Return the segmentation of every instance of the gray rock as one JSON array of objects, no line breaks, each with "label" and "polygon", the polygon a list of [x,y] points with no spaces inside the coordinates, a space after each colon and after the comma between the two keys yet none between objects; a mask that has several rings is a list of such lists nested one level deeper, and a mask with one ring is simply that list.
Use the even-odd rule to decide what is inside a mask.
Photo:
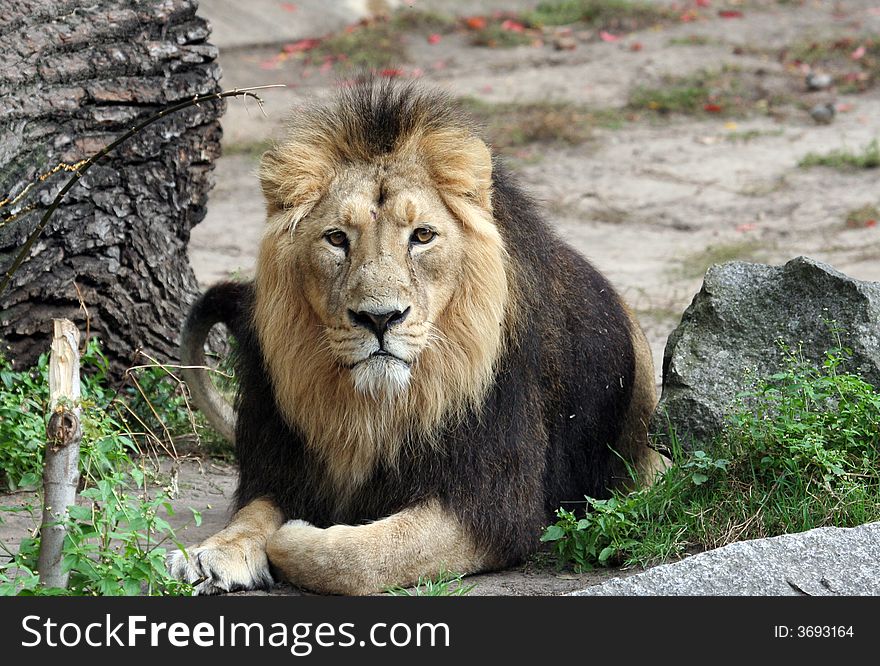
[{"label": "gray rock", "polygon": [[821,103],[813,106],[810,110],[810,114],[814,121],[820,124],[830,124],[833,120],[836,114],[836,105],[833,103]]},{"label": "gray rock", "polygon": [[809,72],[805,78],[805,83],[808,90],[813,91],[824,90],[830,88],[833,84],[833,78],[829,75],[825,73],[813,72]]},{"label": "gray rock", "polygon": [[780,339],[791,347],[800,346],[805,359],[821,363],[827,350],[839,345],[828,321],[834,321],[839,329],[843,346],[854,350],[847,370],[858,373],[875,386],[880,387],[880,283],[855,280],[824,264],[805,257],[797,257],[781,267],[737,262],[713,266],[706,274],[702,288],[683,315],[681,322],[668,339],[663,360],[663,388],[660,402],[652,420],[651,430],[662,443],[666,438],[671,425],[685,449],[708,445],[721,428],[737,394],[750,387],[755,377],[766,376],[780,369],[784,356],[778,344]]},{"label": "gray rock", "polygon": [[758,596],[763,595],[788,596],[880,595],[880,522],[852,528],[820,528],[801,533],[735,543],[715,550],[705,552],[674,563],[658,566],[647,571],[624,579],[616,579],[570,594],[576,596]]}]

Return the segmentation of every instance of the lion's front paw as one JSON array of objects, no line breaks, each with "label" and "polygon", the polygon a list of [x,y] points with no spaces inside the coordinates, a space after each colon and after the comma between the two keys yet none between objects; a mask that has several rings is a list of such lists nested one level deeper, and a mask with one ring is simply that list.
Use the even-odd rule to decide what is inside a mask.
[{"label": "lion's front paw", "polygon": [[192,548],[185,551],[178,550],[168,554],[167,561],[169,573],[176,578],[194,585],[194,593],[198,595],[210,595],[241,590],[261,589],[271,586],[273,582],[265,549],[255,544],[245,543],[229,543],[215,546],[201,546]]}]

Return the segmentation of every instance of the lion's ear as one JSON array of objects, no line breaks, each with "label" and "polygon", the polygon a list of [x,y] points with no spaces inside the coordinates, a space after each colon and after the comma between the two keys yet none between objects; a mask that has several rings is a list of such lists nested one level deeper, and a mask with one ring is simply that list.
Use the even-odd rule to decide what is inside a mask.
[{"label": "lion's ear", "polygon": [[288,141],[271,149],[263,154],[259,171],[259,178],[267,206],[268,217],[282,211],[290,211],[290,222],[293,227],[308,214],[324,193],[332,177],[333,163],[326,151],[322,151],[314,144],[302,141]]},{"label": "lion's ear", "polygon": [[475,204],[487,212],[491,212],[492,167],[491,153],[483,141],[469,132],[461,129],[453,129],[428,132],[422,138],[420,144],[421,151],[427,161],[431,176],[442,195],[463,199],[470,203]]}]

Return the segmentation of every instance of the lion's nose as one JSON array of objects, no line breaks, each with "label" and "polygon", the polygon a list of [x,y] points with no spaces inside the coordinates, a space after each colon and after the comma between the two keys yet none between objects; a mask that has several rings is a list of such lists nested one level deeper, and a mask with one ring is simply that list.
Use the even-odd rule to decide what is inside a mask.
[{"label": "lion's nose", "polygon": [[357,311],[349,310],[349,317],[354,325],[363,327],[373,332],[381,342],[384,335],[391,326],[401,323],[408,315],[411,307],[407,307],[404,311],[397,310],[378,312],[372,312],[365,310]]},{"label": "lion's nose", "polygon": [[355,326],[361,326],[372,332],[381,342],[383,337],[388,329],[404,320],[409,313],[409,307],[405,310],[391,310],[384,312],[371,312],[368,310],[361,310],[357,312],[353,310],[348,310],[348,315]]}]

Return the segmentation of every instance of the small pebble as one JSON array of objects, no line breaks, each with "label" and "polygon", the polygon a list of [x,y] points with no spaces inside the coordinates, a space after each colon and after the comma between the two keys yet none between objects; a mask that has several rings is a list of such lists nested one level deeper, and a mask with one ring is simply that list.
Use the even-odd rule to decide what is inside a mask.
[{"label": "small pebble", "polygon": [[814,91],[829,89],[833,83],[833,79],[830,75],[822,73],[811,72],[805,77],[805,82],[808,89]]},{"label": "small pebble", "polygon": [[823,103],[813,106],[810,110],[810,114],[814,121],[820,124],[829,124],[833,121],[836,111],[834,103]]},{"label": "small pebble", "polygon": [[572,50],[576,49],[577,45],[577,41],[573,38],[569,36],[556,36],[553,41],[554,46],[556,50]]}]

